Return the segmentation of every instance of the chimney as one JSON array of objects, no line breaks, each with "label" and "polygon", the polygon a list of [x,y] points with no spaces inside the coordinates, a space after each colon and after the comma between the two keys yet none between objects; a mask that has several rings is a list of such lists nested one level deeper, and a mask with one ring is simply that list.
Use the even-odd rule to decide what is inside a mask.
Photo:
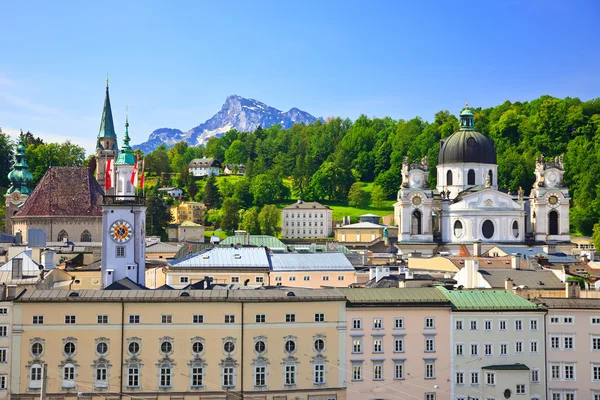
[{"label": "chimney", "polygon": [[479,286],[478,261],[473,259],[465,259],[465,266],[467,278],[465,287],[469,289],[475,288]]},{"label": "chimney", "polygon": [[513,288],[513,280],[509,277],[510,278],[506,278],[505,283],[505,290],[512,290]]},{"label": "chimney", "polygon": [[210,289],[210,285],[211,279],[209,276],[205,276],[204,278],[205,284],[205,289]]},{"label": "chimney", "polygon": [[476,257],[480,257],[481,255],[481,243],[483,243],[479,240],[473,242],[473,256]]},{"label": "chimney", "polygon": [[545,253],[549,255],[553,255],[556,254],[556,244],[554,243],[549,243],[546,243],[542,248]]},{"label": "chimney", "polygon": [[55,256],[55,252],[52,250],[44,250],[41,255],[41,263],[44,269],[49,270],[56,268]]},{"label": "chimney", "polygon": [[6,296],[7,294],[7,299],[13,299],[16,297],[17,293],[17,285],[7,285],[7,289]]},{"label": "chimney", "polygon": [[520,268],[520,258],[521,254],[519,253],[512,253],[511,256],[511,268],[514,270],[519,270]]},{"label": "chimney", "polygon": [[565,281],[566,279],[566,275],[569,275],[570,273],[570,269],[569,265],[565,264],[563,264],[562,269],[563,273],[565,276]]},{"label": "chimney", "polygon": [[4,301],[7,300],[7,287],[5,283],[1,283],[0,286],[0,301]]},{"label": "chimney", "polygon": [[565,282],[565,294],[566,298],[579,298],[580,296],[580,290],[581,290],[579,282],[573,281],[569,281]]},{"label": "chimney", "polygon": [[114,281],[114,269],[107,269],[106,272],[106,280],[105,278],[106,286],[107,286],[111,285]]}]

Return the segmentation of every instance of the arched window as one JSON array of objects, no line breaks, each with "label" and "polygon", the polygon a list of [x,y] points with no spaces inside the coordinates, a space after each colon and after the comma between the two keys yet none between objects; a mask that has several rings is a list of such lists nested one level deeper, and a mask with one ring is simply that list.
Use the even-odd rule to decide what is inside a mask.
[{"label": "arched window", "polygon": [[91,242],[92,240],[91,233],[87,230],[85,230],[81,235],[81,242]]},{"label": "arched window", "polygon": [[107,374],[108,369],[106,364],[102,363],[100,363],[96,365],[95,370],[95,381],[94,383],[95,387],[100,388],[104,388],[108,387]]},{"label": "arched window", "polygon": [[559,233],[559,228],[558,213],[554,210],[550,212],[548,216],[549,220],[549,235],[558,235]]},{"label": "arched window", "polygon": [[167,362],[164,362],[160,364],[159,369],[159,387],[164,388],[166,388],[171,387],[172,383],[171,384],[172,376],[172,367],[171,363]]},{"label": "arched window", "polygon": [[514,221],[512,225],[513,236],[516,238],[520,237],[519,236],[519,229],[518,222],[516,221]]},{"label": "arched window", "polygon": [[133,363],[128,365],[127,372],[127,387],[132,388],[136,388],[140,386],[139,383],[139,365],[135,363]]},{"label": "arched window", "polygon": [[451,170],[448,170],[447,172],[446,181],[446,185],[450,186],[453,185],[453,175]]},{"label": "arched window", "polygon": [[468,176],[467,180],[468,180],[467,184],[470,185],[475,185],[475,171],[472,169],[471,168],[468,172]]},{"label": "arched window", "polygon": [[42,369],[41,365],[37,364],[33,364],[30,368],[30,377],[29,388],[33,389],[37,389],[41,388],[41,381]]},{"label": "arched window", "polygon": [[204,372],[205,374],[204,366],[204,362],[201,360],[195,360],[191,365],[191,386],[194,388],[200,388],[204,386]]},{"label": "arched window", "polygon": [[489,175],[490,184],[493,185],[494,180],[493,179],[493,174],[492,170],[489,170],[488,176]]},{"label": "arched window", "polygon": [[59,242],[64,242],[68,241],[69,238],[67,233],[65,230],[61,230],[58,235],[57,240]]},{"label": "arched window", "polygon": [[412,214],[411,227],[411,234],[414,235],[418,235],[422,233],[422,214],[419,210],[415,210]]},{"label": "arched window", "polygon": [[63,366],[62,383],[62,387],[65,388],[71,388],[75,387],[75,367],[72,363],[68,363]]},{"label": "arched window", "polygon": [[491,239],[493,237],[495,228],[494,229],[494,224],[489,220],[484,221],[484,222],[482,226],[482,232],[483,236],[487,239]]},{"label": "arched window", "polygon": [[457,220],[454,224],[454,235],[456,238],[460,238],[463,234],[463,226],[462,222]]}]

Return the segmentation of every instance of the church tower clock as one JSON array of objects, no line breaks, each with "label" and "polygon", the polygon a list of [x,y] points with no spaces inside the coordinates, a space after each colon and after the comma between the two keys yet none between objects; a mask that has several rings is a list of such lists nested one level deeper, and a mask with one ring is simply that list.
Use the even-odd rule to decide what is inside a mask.
[{"label": "church tower clock", "polygon": [[146,209],[143,196],[135,196],[135,189],[131,179],[135,163],[135,158],[129,144],[128,125],[127,121],[123,145],[115,164],[115,182],[114,195],[105,195],[103,207],[102,285],[103,289],[116,281],[127,278],[140,285],[145,286],[145,231]]}]

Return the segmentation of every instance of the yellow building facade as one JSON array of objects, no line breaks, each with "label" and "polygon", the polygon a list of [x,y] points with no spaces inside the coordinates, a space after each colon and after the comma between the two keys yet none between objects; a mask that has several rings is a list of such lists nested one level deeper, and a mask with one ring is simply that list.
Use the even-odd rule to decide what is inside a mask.
[{"label": "yellow building facade", "polygon": [[206,209],[203,203],[197,202],[183,202],[178,205],[171,207],[170,210],[172,219],[172,223],[179,224],[183,223],[185,221],[189,221],[198,224],[202,225],[204,222],[204,216]]},{"label": "yellow building facade", "polygon": [[345,317],[345,298],[338,290],[273,289],[269,290],[125,291],[28,291],[14,302],[12,343],[13,357],[10,378],[11,398],[32,399],[40,396],[43,365],[47,366],[47,398],[73,399],[84,397],[90,399],[161,399],[210,400],[222,399],[283,400],[299,398],[310,400],[345,399],[346,328]]}]

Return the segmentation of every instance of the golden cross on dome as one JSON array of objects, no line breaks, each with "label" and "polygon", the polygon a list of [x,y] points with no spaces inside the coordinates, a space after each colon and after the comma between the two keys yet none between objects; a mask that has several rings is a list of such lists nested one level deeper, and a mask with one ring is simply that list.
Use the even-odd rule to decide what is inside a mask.
[{"label": "golden cross on dome", "polygon": [[468,107],[469,106],[468,101],[469,100],[466,100],[465,107]]}]

